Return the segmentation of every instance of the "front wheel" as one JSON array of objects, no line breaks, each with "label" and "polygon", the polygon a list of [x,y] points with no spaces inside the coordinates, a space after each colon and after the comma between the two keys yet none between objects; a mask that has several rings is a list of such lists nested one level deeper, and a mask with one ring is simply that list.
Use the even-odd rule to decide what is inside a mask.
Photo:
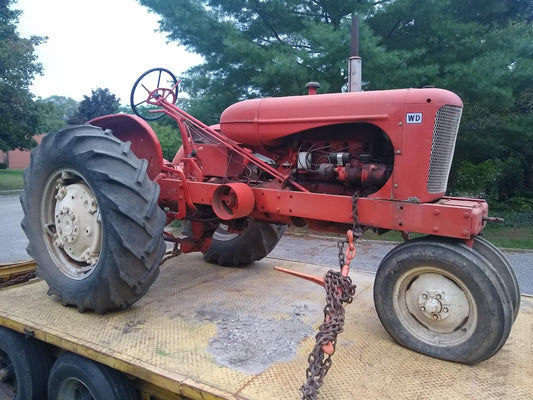
[{"label": "front wheel", "polygon": [[436,358],[468,364],[474,364],[489,358],[501,348],[509,335],[513,320],[513,304],[504,284],[494,268],[487,263],[486,259],[458,241],[443,240],[438,238],[420,238],[403,243],[392,250],[381,263],[376,275],[374,287],[374,300],[377,313],[384,327],[394,340],[405,347]]},{"label": "front wheel", "polygon": [[277,225],[257,221],[249,218],[247,227],[240,233],[230,233],[226,225],[220,224],[213,236],[211,244],[209,248],[204,254],[204,259],[208,262],[224,266],[243,266],[248,265],[265,257],[274,249],[286,229],[286,225]]},{"label": "front wheel", "polygon": [[31,162],[24,175],[25,189],[20,199],[25,215],[21,225],[29,240],[28,253],[38,262],[37,274],[49,284],[49,294],[58,296],[64,305],[75,305],[80,312],[89,309],[99,313],[128,306],[144,295],[158,274],[158,266],[165,249],[162,232],[165,224],[165,214],[158,206],[159,186],[150,180],[146,173],[147,161],[138,159],[131,151],[129,142],[122,142],[107,131],[91,126],[79,126],[65,129],[46,136],[39,147],[32,152]]}]

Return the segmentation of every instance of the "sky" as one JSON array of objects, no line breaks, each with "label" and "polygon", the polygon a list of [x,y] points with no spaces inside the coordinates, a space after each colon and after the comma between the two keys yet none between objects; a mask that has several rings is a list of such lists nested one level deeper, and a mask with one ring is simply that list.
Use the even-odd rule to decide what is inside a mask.
[{"label": "sky", "polygon": [[43,66],[43,76],[36,76],[30,89],[36,97],[46,98],[53,95],[69,97],[81,102],[85,95],[90,97],[93,89],[106,88],[120,100],[122,105],[128,105],[131,89],[137,78],[146,70],[156,67],[162,67],[170,70],[179,78],[182,73],[191,66],[199,64],[202,59],[197,55],[189,53],[175,42],[168,43],[165,34],[157,31],[159,16],[150,12],[135,0],[19,0],[10,7],[22,11],[17,27],[20,37],[41,36],[48,36],[47,42],[35,48],[38,60]]}]

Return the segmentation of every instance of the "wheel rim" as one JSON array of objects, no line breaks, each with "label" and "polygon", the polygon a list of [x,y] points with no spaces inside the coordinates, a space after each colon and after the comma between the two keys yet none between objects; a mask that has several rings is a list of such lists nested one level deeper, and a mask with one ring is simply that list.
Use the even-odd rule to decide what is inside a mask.
[{"label": "wheel rim", "polygon": [[220,241],[230,241],[240,235],[235,233],[230,233],[229,230],[228,226],[225,224],[220,223],[213,235],[213,239]]},{"label": "wheel rim", "polygon": [[11,399],[15,399],[16,393],[16,385],[17,387],[16,375],[14,374],[12,362],[5,352],[0,349],[0,398]]},{"label": "wheel rim", "polygon": [[41,216],[41,224],[49,253],[54,263],[63,274],[73,279],[79,280],[87,278],[95,270],[99,257],[103,241],[103,237],[100,209],[94,193],[82,175],[72,170],[63,169],[56,172],[47,180],[43,193]]},{"label": "wheel rim", "polygon": [[94,398],[92,394],[88,388],[80,381],[74,378],[68,378],[61,382],[60,387],[59,385],[57,400],[93,400]]},{"label": "wheel rim", "polygon": [[401,323],[409,332],[420,340],[433,344],[437,343],[443,347],[459,344],[466,341],[472,335],[477,322],[477,311],[473,295],[462,281],[443,270],[433,267],[418,267],[403,274],[398,280],[394,289],[394,309]]}]

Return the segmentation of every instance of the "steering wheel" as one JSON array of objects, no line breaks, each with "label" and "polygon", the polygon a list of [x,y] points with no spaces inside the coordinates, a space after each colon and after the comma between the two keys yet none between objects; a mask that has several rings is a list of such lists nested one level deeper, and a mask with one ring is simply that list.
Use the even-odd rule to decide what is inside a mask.
[{"label": "steering wheel", "polygon": [[145,120],[152,121],[162,118],[165,115],[162,109],[153,104],[156,99],[160,96],[164,97],[168,101],[175,105],[178,95],[178,81],[174,74],[168,70],[163,68],[153,68],[143,73],[136,81],[133,86],[130,97],[130,104],[134,113]]}]

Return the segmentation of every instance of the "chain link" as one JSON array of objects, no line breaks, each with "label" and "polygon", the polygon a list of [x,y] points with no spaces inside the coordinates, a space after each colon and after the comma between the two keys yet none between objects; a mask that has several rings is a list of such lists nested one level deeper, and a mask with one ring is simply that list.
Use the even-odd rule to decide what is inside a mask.
[{"label": "chain link", "polygon": [[0,283],[0,289],[6,287],[11,286],[17,284],[26,282],[36,277],[34,270],[30,272],[28,272],[16,273],[8,277],[8,279],[1,282]]},{"label": "chain link", "polygon": [[352,210],[353,222],[352,231],[355,238],[359,238],[359,237],[363,236],[363,230],[361,225],[359,224],[358,209],[357,203],[359,198],[359,193],[355,192],[352,197]]},{"label": "chain link", "polygon": [[182,254],[182,252],[180,248],[179,247],[179,243],[175,241],[174,246],[172,252],[161,259],[159,266],[160,264],[160,266],[168,260],[172,258],[176,257]]},{"label": "chain link", "polygon": [[[316,400],[324,379],[332,364],[331,356],[334,355],[337,336],[343,331],[345,316],[344,303],[349,304],[353,301],[356,286],[347,274],[347,269],[355,253],[354,242],[363,235],[363,229],[359,223],[357,203],[360,195],[356,192],[352,197],[352,206],[353,224],[352,231],[348,232],[346,241],[337,242],[340,271],[329,270],[325,277],[326,303],[324,310],[324,323],[319,327],[319,331],[315,337],[316,343],[308,358],[309,365],[306,371],[306,383],[302,386],[303,400]],[[349,244],[349,249],[345,253],[345,244]],[[346,271],[346,277],[342,271]]]},{"label": "chain link", "polygon": [[[343,331],[345,316],[344,303],[348,304],[352,302],[356,287],[352,282],[351,278],[347,276],[343,276],[340,271],[329,270],[325,277],[326,301],[326,305],[324,309],[324,323],[320,326],[319,331],[315,337],[316,341],[315,345],[308,358],[309,365],[306,371],[306,382],[301,388],[304,400],[316,400],[319,388],[322,386],[324,378],[332,364],[331,356],[334,354],[337,336]],[[331,345],[334,347],[330,355],[323,350]]]}]

